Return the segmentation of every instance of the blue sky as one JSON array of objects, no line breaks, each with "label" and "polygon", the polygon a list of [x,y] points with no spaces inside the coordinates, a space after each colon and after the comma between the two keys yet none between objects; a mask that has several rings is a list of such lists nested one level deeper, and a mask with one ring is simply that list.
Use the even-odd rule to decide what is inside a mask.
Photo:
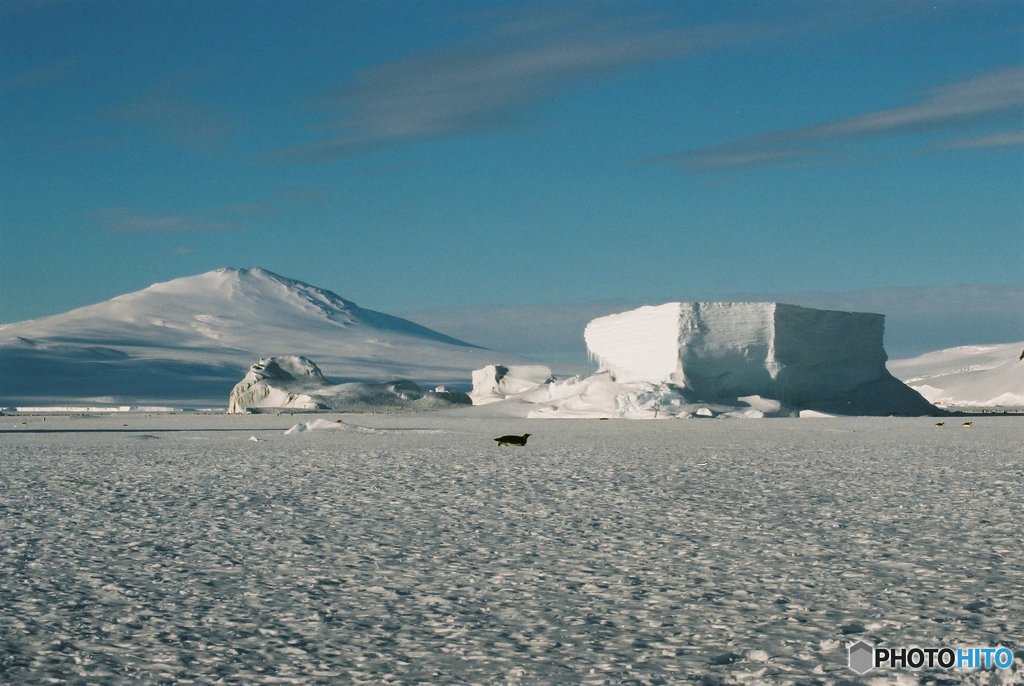
[{"label": "blue sky", "polygon": [[604,301],[657,302],[723,293],[770,293],[1024,283],[1024,2],[412,2],[0,0],[0,323],[57,313],[163,281],[224,266],[260,266],[334,291],[366,307],[396,313],[496,303],[527,306]]}]

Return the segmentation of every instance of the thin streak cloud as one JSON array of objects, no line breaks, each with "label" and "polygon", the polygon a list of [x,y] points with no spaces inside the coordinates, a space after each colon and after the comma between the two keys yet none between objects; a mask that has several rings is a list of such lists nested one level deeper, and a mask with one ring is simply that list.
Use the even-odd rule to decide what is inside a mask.
[{"label": "thin streak cloud", "polygon": [[334,117],[320,128],[327,132],[324,140],[279,151],[277,156],[298,161],[321,161],[344,157],[366,149],[398,142],[431,139],[512,126],[521,121],[525,110],[538,101],[553,96],[587,77],[635,65],[660,61],[756,39],[763,29],[753,26],[718,26],[694,28],[662,28],[640,18],[610,21],[551,13],[525,21],[505,16],[480,37],[451,48],[424,53],[366,68],[350,84],[327,93],[320,105]]},{"label": "thin streak cloud", "polygon": [[941,146],[944,149],[970,149],[1016,147],[1024,145],[1024,129],[1018,129],[1013,131],[1009,131],[959,140],[950,141]]},{"label": "thin streak cloud", "polygon": [[[676,163],[694,171],[704,171],[790,163],[829,155],[836,143],[864,138],[903,134],[958,131],[981,123],[1020,119],[1024,114],[1024,67],[1017,66],[994,71],[927,91],[925,97],[910,105],[885,109],[800,128],[776,131],[724,144],[695,149],[657,158],[653,161]],[[975,144],[964,144],[945,147],[982,147],[988,139],[989,145],[1012,144],[1017,132],[1001,132],[975,139]]]},{"label": "thin streak cloud", "polygon": [[805,130],[806,137],[827,139],[904,132],[914,132],[967,125],[996,115],[1024,113],[1024,67],[1013,67],[992,72],[931,90],[929,96],[912,105],[869,113],[811,127]]}]

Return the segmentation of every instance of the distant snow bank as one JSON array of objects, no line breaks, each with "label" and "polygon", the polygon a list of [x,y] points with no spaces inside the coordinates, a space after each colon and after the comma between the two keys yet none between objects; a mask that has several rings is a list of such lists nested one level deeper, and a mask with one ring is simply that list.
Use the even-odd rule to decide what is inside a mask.
[{"label": "distant snow bank", "polygon": [[823,416],[828,415],[929,415],[938,411],[920,395],[887,372],[882,341],[884,322],[883,315],[819,310],[777,303],[675,302],[597,318],[587,325],[584,335],[589,353],[601,365],[596,373],[586,378],[546,379],[548,369],[492,366],[474,372],[473,402],[479,405],[506,398],[530,405],[528,418],[610,418]]},{"label": "distant snow bank", "polygon": [[914,358],[890,361],[887,366],[891,372],[936,405],[948,407],[997,409],[1002,408],[1024,408],[1024,360],[1020,359],[1024,350],[1024,342],[1006,344],[961,346],[928,353]]}]

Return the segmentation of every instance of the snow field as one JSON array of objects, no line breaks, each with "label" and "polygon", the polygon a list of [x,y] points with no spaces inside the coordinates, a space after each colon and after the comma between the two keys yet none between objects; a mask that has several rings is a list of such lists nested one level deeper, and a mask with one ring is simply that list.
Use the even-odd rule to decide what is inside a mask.
[{"label": "snow field", "polygon": [[[844,418],[821,421],[530,422],[513,418],[469,418],[455,411],[414,415],[340,416],[352,430],[317,430],[316,418],[296,416],[0,417],[0,608],[0,682],[145,683],[198,681],[233,683],[680,683],[850,683],[855,675],[846,668],[846,644],[860,638],[895,645],[1009,645],[1018,657],[1013,674],[900,672],[901,683],[933,683],[936,678],[1011,684],[1024,668],[1021,541],[1024,482],[1020,418],[975,418],[970,429],[953,420]],[[525,449],[496,448],[494,435],[533,433]],[[872,672],[858,683],[891,682],[898,673]],[[287,428],[309,420],[309,431],[285,436]]]},{"label": "snow field", "polygon": [[1021,356],[1024,342],[1004,344],[963,346],[928,353],[915,358],[891,361],[889,365],[893,372],[926,397],[931,402],[945,407],[1009,409],[1024,409],[1024,360]]}]

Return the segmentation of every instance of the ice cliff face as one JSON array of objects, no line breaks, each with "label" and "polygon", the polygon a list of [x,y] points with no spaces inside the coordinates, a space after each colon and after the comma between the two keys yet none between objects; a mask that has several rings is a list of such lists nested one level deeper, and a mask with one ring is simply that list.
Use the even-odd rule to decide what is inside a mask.
[{"label": "ice cliff face", "polygon": [[325,379],[318,366],[307,358],[296,356],[280,356],[260,359],[233,388],[229,396],[229,413],[242,413],[264,409],[336,410],[355,411],[386,408],[435,409],[453,405],[471,403],[467,394],[440,389],[425,391],[411,381],[331,383]]},{"label": "ice cliff face", "polygon": [[595,319],[587,327],[584,334],[589,353],[619,382],[673,383],[704,399],[720,399],[759,394],[797,405],[825,398],[836,398],[858,387],[887,377],[882,339],[885,319],[882,315],[821,310],[776,303],[676,302],[653,307],[648,307]]}]

